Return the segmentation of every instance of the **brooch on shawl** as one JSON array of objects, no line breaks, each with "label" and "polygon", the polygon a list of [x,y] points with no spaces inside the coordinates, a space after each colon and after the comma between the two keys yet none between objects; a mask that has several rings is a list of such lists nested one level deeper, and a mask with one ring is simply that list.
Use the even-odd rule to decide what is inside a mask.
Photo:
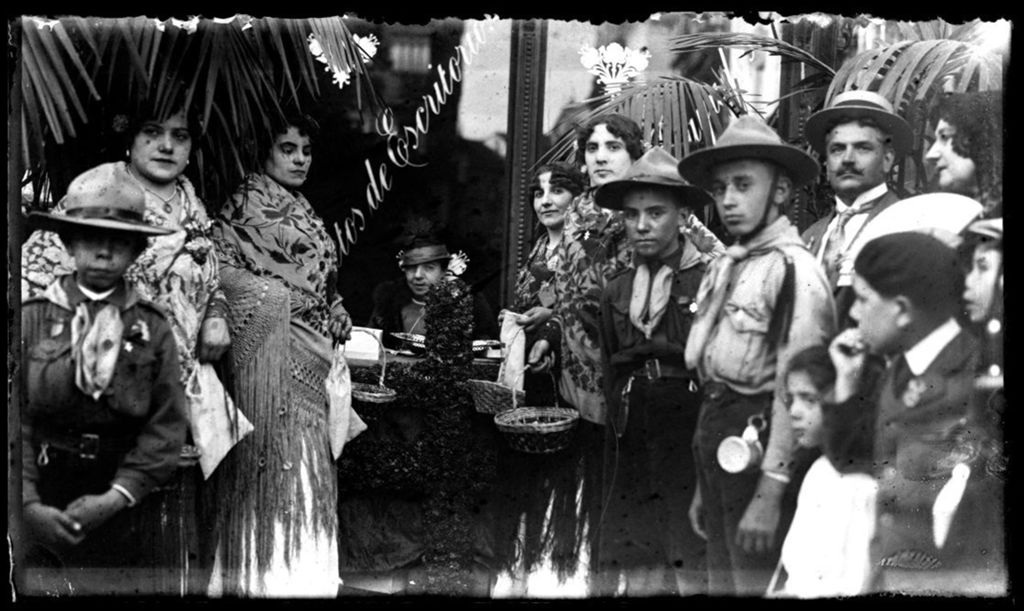
[{"label": "brooch on shawl", "polygon": [[919,404],[923,395],[928,388],[928,384],[923,379],[915,377],[908,382],[907,386],[902,395],[901,400],[907,408],[914,408]]},{"label": "brooch on shawl", "polygon": [[148,342],[150,338],[150,331],[148,325],[145,320],[139,319],[132,324],[126,337],[126,339],[138,344],[142,345]]}]

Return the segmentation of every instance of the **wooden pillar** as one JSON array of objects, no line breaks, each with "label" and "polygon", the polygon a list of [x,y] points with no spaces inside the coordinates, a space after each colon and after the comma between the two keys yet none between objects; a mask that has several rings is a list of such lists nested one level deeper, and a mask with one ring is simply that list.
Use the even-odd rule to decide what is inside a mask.
[{"label": "wooden pillar", "polygon": [[532,242],[532,203],[528,189],[532,167],[541,153],[544,91],[545,83],[547,24],[546,20],[516,20],[512,23],[508,115],[508,206],[503,222],[504,245],[502,259],[503,275],[499,300],[503,304],[511,304],[517,270],[522,263]]},{"label": "wooden pillar", "polygon": [[22,389],[20,383],[21,358],[20,289],[21,244],[23,221],[21,209],[21,178],[25,166],[21,149],[22,82],[23,72],[21,46],[22,40],[22,20],[12,20],[9,25],[10,48],[17,50],[13,73],[9,88],[8,127],[8,165],[7,236],[8,289],[6,306],[8,359],[8,408],[7,412],[8,444],[8,526],[13,555],[10,559],[13,566],[15,580],[12,586],[22,586],[24,547],[22,524],[21,436],[20,431]]}]

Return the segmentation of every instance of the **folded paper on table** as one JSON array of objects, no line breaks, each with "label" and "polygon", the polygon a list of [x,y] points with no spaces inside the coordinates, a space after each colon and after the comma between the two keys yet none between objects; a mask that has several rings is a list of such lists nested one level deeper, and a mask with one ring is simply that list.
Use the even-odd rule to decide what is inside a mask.
[{"label": "folded paper on table", "polygon": [[523,390],[522,372],[525,366],[525,347],[526,341],[524,329],[518,322],[519,316],[511,312],[503,317],[500,338],[505,354],[499,372],[497,382],[514,390]]},{"label": "folded paper on table", "polygon": [[200,363],[193,372],[186,389],[188,397],[190,427],[194,443],[200,450],[199,462],[204,478],[207,480],[232,447],[253,431],[253,425],[236,406],[219,379],[211,363]]},{"label": "folded paper on table", "polygon": [[345,444],[366,430],[367,426],[352,407],[352,387],[349,367],[345,356],[351,348],[350,344],[344,348],[340,345],[336,345],[333,352],[332,365],[325,382],[329,401],[328,420],[329,437],[333,457],[336,461],[341,455]]}]

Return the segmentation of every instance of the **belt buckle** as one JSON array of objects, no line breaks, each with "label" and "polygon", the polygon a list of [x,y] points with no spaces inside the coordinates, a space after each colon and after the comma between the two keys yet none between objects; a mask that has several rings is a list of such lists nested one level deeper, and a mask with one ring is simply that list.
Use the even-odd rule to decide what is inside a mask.
[{"label": "belt buckle", "polygon": [[[660,359],[654,358],[646,360],[644,367],[647,379],[651,381],[661,378]],[[654,373],[652,376],[652,362],[653,364]]]},{"label": "belt buckle", "polygon": [[81,459],[96,460],[99,449],[99,436],[95,434],[90,434],[86,433],[81,435],[81,440],[79,446],[79,456]]}]

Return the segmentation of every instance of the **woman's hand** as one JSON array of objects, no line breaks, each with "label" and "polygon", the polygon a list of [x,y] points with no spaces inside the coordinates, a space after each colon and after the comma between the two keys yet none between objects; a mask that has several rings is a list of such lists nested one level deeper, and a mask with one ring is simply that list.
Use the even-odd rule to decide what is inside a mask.
[{"label": "woman's hand", "polygon": [[71,516],[55,507],[46,505],[39,502],[33,502],[23,508],[23,520],[32,533],[46,545],[52,547],[63,547],[77,545],[84,539],[85,533],[81,524]]},{"label": "woman's hand", "polygon": [[343,343],[350,339],[352,326],[353,326],[350,316],[339,299],[331,308],[330,317],[330,321],[328,327],[331,334],[336,341]]},{"label": "woman's hand", "polygon": [[550,309],[539,306],[535,306],[526,311],[518,317],[517,323],[522,326],[526,332],[533,332],[548,321],[554,312]]},{"label": "woman's hand", "polygon": [[89,532],[97,528],[128,505],[127,497],[112,488],[101,495],[85,495],[73,501],[65,510],[67,515],[78,522],[84,532]]},{"label": "woman's hand", "polygon": [[201,362],[211,362],[219,360],[230,345],[230,335],[227,321],[221,317],[211,317],[205,319],[201,326],[199,337],[198,357]]},{"label": "woman's hand", "polygon": [[555,356],[550,353],[550,345],[547,339],[541,339],[533,344],[527,359],[527,366],[529,370],[534,373],[541,373],[549,371],[554,366]]}]

